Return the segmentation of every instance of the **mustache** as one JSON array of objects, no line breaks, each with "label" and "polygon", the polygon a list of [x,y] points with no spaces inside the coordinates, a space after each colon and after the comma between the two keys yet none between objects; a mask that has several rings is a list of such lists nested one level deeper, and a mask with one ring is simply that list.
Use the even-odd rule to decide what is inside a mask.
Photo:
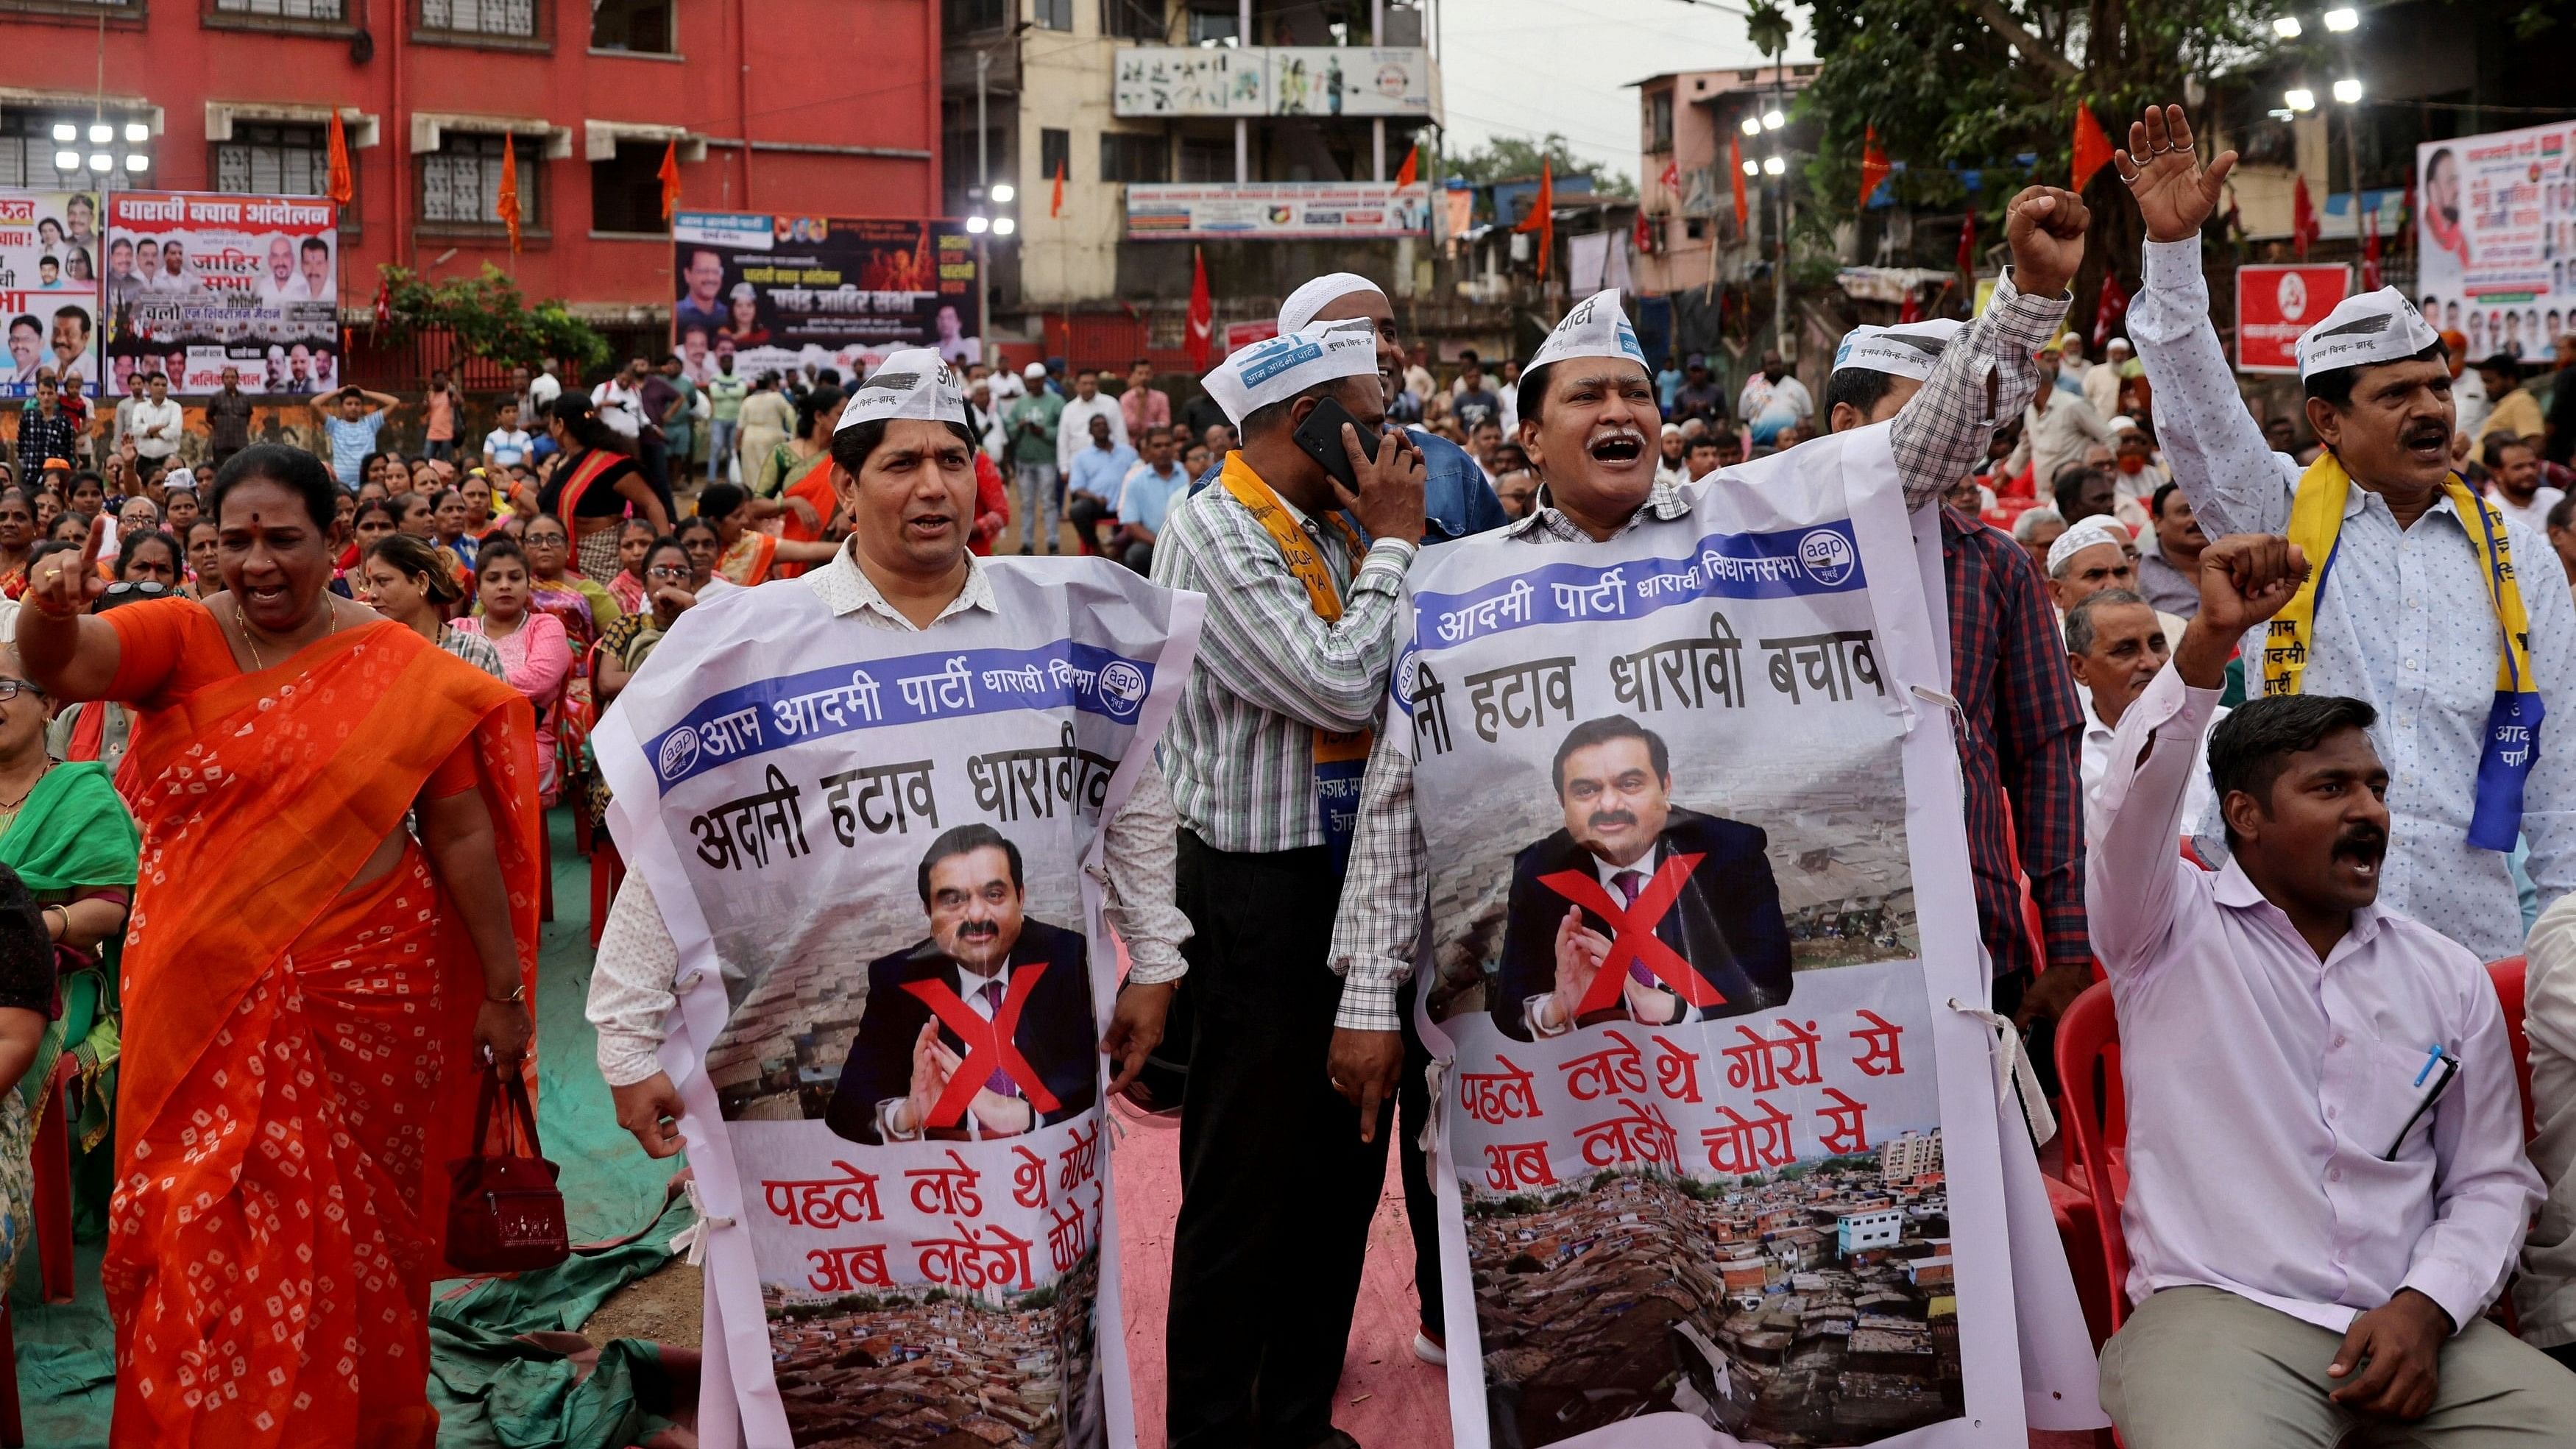
[{"label": "mustache", "polygon": [[970,921],[961,924],[957,929],[957,935],[962,939],[983,939],[997,937],[999,933],[998,924],[990,921]]},{"label": "mustache", "polygon": [[1616,827],[1632,827],[1638,823],[1633,812],[1615,811],[1596,812],[1588,818],[1588,825],[1595,830],[1603,830]]},{"label": "mustache", "polygon": [[2408,426],[2404,435],[2404,445],[2411,447],[2422,445],[2446,443],[2451,436],[2451,428],[2437,420],[2428,420]]},{"label": "mustache", "polygon": [[2386,831],[2374,826],[2361,825],[2348,828],[2337,837],[2331,854],[2339,858],[2350,858],[2372,864],[2384,857],[2388,839]]}]

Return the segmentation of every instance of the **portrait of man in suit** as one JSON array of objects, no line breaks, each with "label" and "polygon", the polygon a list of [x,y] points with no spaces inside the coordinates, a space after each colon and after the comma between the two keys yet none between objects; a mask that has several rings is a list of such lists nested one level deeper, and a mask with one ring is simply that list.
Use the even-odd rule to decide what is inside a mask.
[{"label": "portrait of man in suit", "polygon": [[1786,1004],[1792,989],[1791,944],[1761,828],[1673,805],[1668,748],[1661,737],[1624,715],[1581,722],[1566,737],[1555,754],[1551,778],[1565,825],[1515,855],[1504,937],[1491,1011],[1500,1030],[1519,1041],[1562,1034],[1580,1026],[1616,1020],[1656,1025],[1745,1014]]},{"label": "portrait of man in suit", "polygon": [[935,839],[919,866],[917,884],[931,932],[925,939],[871,962],[864,1011],[825,1119],[835,1135],[862,1143],[1011,1136],[1081,1114],[1096,1101],[1098,1062],[1085,939],[1080,933],[1025,917],[1022,856],[1015,845],[987,824],[951,828]]}]

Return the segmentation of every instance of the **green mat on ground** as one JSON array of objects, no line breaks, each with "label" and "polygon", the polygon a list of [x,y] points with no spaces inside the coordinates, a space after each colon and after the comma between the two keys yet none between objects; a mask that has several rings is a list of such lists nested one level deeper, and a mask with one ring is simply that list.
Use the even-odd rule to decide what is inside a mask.
[{"label": "green mat on ground", "polygon": [[[668,1262],[670,1238],[690,1221],[685,1200],[664,1205],[667,1183],[682,1161],[648,1159],[615,1121],[613,1102],[595,1067],[595,1033],[583,1014],[593,962],[588,933],[588,862],[574,852],[567,811],[550,812],[554,851],[556,920],[544,928],[537,1004],[540,1122],[545,1154],[559,1164],[573,1242],[597,1242],[652,1228],[634,1242],[512,1280],[441,1283],[432,1308],[433,1402],[443,1415],[441,1445],[615,1449],[641,1436],[652,1422],[637,1404],[637,1381],[653,1372],[653,1350],[629,1339],[602,1346],[596,1370],[576,1384],[572,1362],[512,1340],[520,1332],[577,1329],[613,1292]],[[77,1244],[77,1299],[65,1305],[40,1304],[35,1250],[23,1257],[10,1300],[27,1443],[47,1449],[105,1449],[113,1395],[112,1334],[99,1287],[100,1243]]]}]

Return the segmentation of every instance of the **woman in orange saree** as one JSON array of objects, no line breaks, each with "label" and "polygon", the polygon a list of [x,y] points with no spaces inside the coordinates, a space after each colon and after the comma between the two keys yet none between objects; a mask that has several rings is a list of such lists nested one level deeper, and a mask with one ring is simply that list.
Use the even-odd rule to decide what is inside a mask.
[{"label": "woman in orange saree", "polygon": [[138,713],[121,783],[143,830],[142,862],[122,974],[126,1016],[116,1144],[118,1169],[103,1276],[117,1334],[115,1446],[383,1445],[430,1449],[438,1421],[426,1398],[429,1280],[440,1271],[447,1160],[468,1153],[480,1059],[526,1064],[536,924],[536,769],[531,712],[519,693],[328,589],[333,485],[311,454],[259,445],[228,461],[207,502],[220,527],[224,592],[83,615],[100,588],[84,557],[40,560],[18,633],[26,673],[65,699],[120,699]]}]

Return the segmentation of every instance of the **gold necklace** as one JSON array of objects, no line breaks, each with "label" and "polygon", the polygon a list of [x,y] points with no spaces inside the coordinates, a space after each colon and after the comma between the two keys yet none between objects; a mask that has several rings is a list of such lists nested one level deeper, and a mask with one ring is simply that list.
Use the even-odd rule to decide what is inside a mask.
[{"label": "gold necklace", "polygon": [[[237,597],[234,601],[237,627],[254,662],[254,672],[264,672],[267,667],[259,650],[254,629],[249,625]],[[335,635],[342,621],[335,608],[331,607],[325,594],[322,607],[331,610],[332,624],[322,637],[327,638]]]}]

